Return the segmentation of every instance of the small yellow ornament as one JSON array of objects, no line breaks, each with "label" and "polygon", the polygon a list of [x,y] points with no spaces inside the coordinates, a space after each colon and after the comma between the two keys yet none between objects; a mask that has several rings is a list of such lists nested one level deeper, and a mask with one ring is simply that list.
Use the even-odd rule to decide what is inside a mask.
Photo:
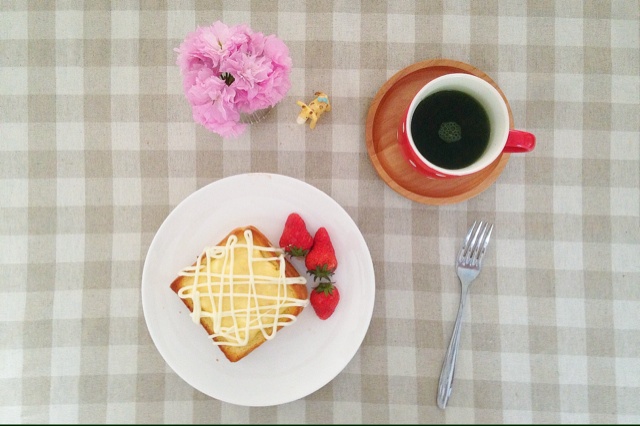
[{"label": "small yellow ornament", "polygon": [[308,105],[298,100],[297,103],[302,109],[297,118],[297,124],[304,124],[310,118],[310,129],[314,129],[318,119],[324,112],[331,110],[331,106],[327,95],[323,92],[315,92],[316,98]]}]

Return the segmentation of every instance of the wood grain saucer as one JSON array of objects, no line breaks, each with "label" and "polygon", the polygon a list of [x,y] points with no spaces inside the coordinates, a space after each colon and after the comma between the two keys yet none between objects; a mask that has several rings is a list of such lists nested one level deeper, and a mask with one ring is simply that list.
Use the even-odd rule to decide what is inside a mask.
[{"label": "wood grain saucer", "polygon": [[492,84],[499,92],[505,101],[509,114],[510,128],[514,129],[512,112],[504,94],[493,80],[483,72],[466,63],[445,59],[431,59],[414,64],[398,72],[383,85],[376,95],[368,112],[366,124],[366,143],[369,156],[375,169],[386,184],[402,195],[414,201],[426,204],[441,205],[462,202],[479,194],[495,182],[507,163],[510,155],[505,153],[499,157],[489,166],[481,171],[468,176],[450,179],[431,179],[415,171],[405,160],[398,146],[396,132],[402,116],[413,97],[426,83],[440,76],[451,73],[465,73],[477,76]]}]

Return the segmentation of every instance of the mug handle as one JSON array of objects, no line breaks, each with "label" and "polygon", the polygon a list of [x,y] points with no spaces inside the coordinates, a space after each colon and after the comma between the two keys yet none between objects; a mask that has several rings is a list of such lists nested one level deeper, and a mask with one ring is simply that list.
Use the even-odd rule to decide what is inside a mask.
[{"label": "mug handle", "polygon": [[536,143],[536,137],[531,133],[519,130],[510,130],[506,144],[502,152],[513,153],[524,153],[532,151],[535,147]]}]

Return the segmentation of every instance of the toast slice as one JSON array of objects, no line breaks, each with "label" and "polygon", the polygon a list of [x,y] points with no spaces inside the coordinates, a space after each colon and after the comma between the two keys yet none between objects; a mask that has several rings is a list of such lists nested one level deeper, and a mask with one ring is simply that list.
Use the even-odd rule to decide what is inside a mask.
[{"label": "toast slice", "polygon": [[219,346],[229,361],[236,362],[243,358],[265,342],[274,338],[278,330],[293,323],[308,303],[306,280],[285,257],[282,250],[273,246],[266,236],[253,225],[234,229],[216,246],[206,248],[193,265],[183,269],[172,283],[171,288],[181,299],[191,312],[192,319],[202,325],[215,345]]}]

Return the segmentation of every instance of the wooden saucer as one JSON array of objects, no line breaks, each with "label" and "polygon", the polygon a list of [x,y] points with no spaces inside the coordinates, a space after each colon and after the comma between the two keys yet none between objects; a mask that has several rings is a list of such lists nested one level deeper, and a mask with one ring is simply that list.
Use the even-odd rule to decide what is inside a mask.
[{"label": "wooden saucer", "polygon": [[465,73],[477,76],[492,84],[499,92],[505,101],[509,112],[510,128],[514,129],[512,112],[504,94],[493,80],[480,70],[466,63],[445,59],[431,59],[414,64],[398,72],[381,87],[374,99],[368,113],[366,124],[366,143],[369,156],[375,169],[386,184],[405,197],[424,204],[439,205],[457,203],[476,196],[494,183],[508,162],[510,154],[503,154],[484,170],[468,176],[449,179],[431,179],[415,171],[404,159],[397,141],[397,129],[402,116],[413,97],[426,83],[442,75],[453,73]]}]

